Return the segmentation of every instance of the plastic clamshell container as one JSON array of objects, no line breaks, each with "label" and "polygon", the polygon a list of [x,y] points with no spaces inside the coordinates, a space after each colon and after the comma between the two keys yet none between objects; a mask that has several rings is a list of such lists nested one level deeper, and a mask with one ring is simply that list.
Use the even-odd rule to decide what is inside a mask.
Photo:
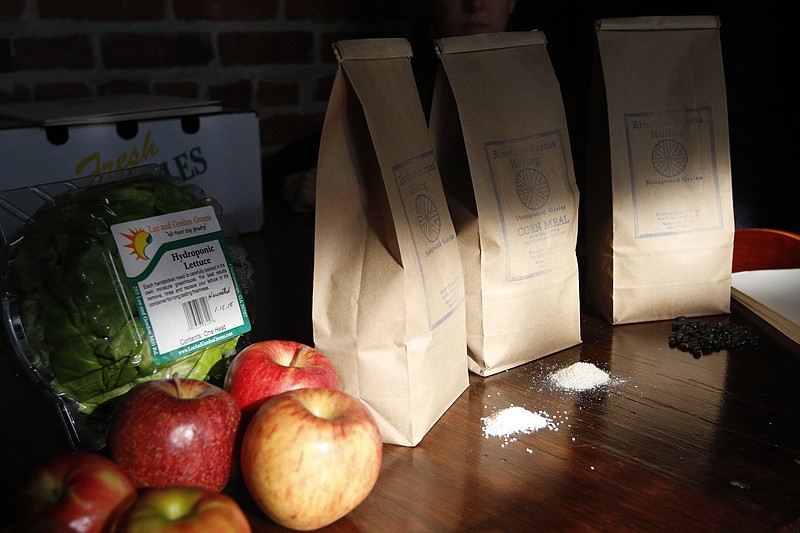
[{"label": "plastic clamshell container", "polygon": [[[166,173],[156,164],[98,175],[0,192],[0,226],[1,264],[0,289],[4,327],[14,352],[36,386],[51,398],[60,415],[69,442],[75,449],[96,450],[104,446],[114,400],[140,381],[166,377],[175,372],[186,378],[205,379],[213,367],[235,351],[237,338],[186,355],[162,365],[146,360],[150,352],[130,290],[108,227],[115,224],[159,214],[157,202],[149,203],[152,198],[161,198],[161,207],[189,205],[174,210],[213,205],[226,235],[236,234],[235,223],[222,217],[221,207],[196,187],[188,186]],[[150,194],[150,189],[167,192]]]}]

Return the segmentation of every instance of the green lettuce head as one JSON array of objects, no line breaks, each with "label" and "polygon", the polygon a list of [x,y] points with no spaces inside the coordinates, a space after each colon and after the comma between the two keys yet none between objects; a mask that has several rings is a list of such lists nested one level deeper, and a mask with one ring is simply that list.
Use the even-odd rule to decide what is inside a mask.
[{"label": "green lettuce head", "polygon": [[213,345],[160,365],[154,363],[110,228],[114,224],[200,207],[204,201],[161,177],[117,182],[69,193],[58,198],[55,204],[39,211],[26,232],[10,271],[18,297],[20,318],[33,356],[31,363],[42,377],[48,380],[53,391],[74,402],[80,412],[89,414],[142,381],[161,378],[177,373],[186,378],[205,379],[214,365],[235,349],[238,337]]}]

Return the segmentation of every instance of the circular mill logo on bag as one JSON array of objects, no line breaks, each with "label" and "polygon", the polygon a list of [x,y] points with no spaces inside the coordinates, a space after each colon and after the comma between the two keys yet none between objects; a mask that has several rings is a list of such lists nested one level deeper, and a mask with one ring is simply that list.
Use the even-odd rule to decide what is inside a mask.
[{"label": "circular mill logo on bag", "polygon": [[667,177],[673,177],[684,171],[688,163],[688,154],[686,148],[680,143],[673,139],[665,139],[657,142],[652,151],[651,158],[654,169],[661,175]]},{"label": "circular mill logo on bag", "polygon": [[550,185],[545,175],[535,169],[529,168],[524,168],[516,175],[516,186],[517,194],[522,203],[530,210],[535,210],[545,206],[550,196]]},{"label": "circular mill logo on bag", "polygon": [[415,208],[418,222],[425,237],[429,242],[435,242],[439,237],[441,226],[441,220],[439,211],[434,201],[426,195],[421,194],[416,197],[415,204]]}]

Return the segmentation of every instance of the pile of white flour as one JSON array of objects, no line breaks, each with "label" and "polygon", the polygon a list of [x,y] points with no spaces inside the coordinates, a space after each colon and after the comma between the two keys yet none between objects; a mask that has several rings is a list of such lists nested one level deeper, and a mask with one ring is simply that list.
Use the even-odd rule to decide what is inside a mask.
[{"label": "pile of white flour", "polygon": [[518,433],[531,433],[548,426],[548,420],[542,415],[517,406],[512,406],[500,410],[493,413],[489,416],[481,419],[484,423],[483,432],[486,437],[493,436],[499,436],[506,437]]},{"label": "pile of white flour", "polygon": [[558,387],[571,390],[588,390],[609,383],[611,375],[591,363],[581,362],[577,362],[567,367],[559,370],[552,373],[550,378]]},{"label": "pile of white flour", "polygon": [[[484,424],[483,433],[486,438],[493,437],[504,437],[506,444],[516,441],[514,435],[519,433],[530,434],[541,429],[546,428],[557,431],[560,423],[553,419],[544,411],[534,412],[522,407],[512,405],[494,412],[488,416],[481,418]],[[577,362],[567,367],[555,371],[549,375],[549,379],[556,387],[577,391],[588,390],[611,383],[610,374],[591,363],[583,362]]]}]

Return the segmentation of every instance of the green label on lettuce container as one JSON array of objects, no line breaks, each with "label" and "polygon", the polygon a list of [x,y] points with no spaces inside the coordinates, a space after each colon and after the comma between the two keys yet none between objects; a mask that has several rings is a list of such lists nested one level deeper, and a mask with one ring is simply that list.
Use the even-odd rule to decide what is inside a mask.
[{"label": "green label on lettuce container", "polygon": [[249,331],[251,326],[242,295],[218,219],[211,206],[194,209],[117,224],[111,227],[128,281],[131,287],[156,364],[161,364]]}]

